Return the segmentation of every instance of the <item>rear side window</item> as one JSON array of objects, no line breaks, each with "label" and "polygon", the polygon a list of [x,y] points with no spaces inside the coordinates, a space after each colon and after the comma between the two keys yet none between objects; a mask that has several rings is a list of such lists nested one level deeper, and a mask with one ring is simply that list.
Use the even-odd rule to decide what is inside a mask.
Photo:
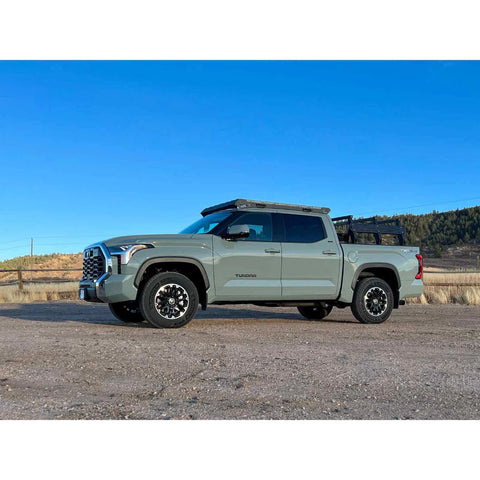
[{"label": "rear side window", "polygon": [[319,241],[326,237],[323,222],[320,217],[296,215],[282,214],[285,228],[285,242],[306,243],[311,243]]}]

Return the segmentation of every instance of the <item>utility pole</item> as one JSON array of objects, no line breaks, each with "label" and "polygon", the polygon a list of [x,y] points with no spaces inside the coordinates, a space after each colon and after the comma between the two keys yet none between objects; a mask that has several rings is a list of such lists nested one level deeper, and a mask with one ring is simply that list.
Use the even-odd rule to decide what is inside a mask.
[{"label": "utility pole", "polygon": [[30,256],[33,257],[33,236],[31,239],[31,251]]}]

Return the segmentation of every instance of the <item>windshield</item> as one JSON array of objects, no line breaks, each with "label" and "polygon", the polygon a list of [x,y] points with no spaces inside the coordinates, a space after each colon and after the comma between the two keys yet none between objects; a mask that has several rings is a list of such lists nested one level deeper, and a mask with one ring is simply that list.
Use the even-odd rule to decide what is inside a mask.
[{"label": "windshield", "polygon": [[220,223],[224,220],[231,215],[231,212],[223,211],[224,212],[219,212],[208,215],[200,219],[194,223],[182,230],[179,234],[204,234],[208,233],[216,227]]}]

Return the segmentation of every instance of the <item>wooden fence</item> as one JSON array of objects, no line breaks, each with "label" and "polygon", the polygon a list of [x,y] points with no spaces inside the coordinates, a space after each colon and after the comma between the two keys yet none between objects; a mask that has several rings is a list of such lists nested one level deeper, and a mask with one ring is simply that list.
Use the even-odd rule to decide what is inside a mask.
[{"label": "wooden fence", "polygon": [[70,269],[66,268],[60,269],[28,269],[19,268],[15,269],[0,269],[0,273],[16,273],[16,279],[10,280],[0,281],[0,287],[5,286],[18,285],[19,290],[23,290],[25,284],[57,283],[74,282],[80,280],[80,275],[76,278],[56,278],[52,277],[48,278],[44,278],[26,279],[24,274],[28,272],[36,273],[41,272],[82,272],[82,268],[74,268]]},{"label": "wooden fence", "polygon": [[429,274],[427,275],[434,274],[442,274],[446,275],[455,274],[480,274],[480,270],[478,269],[465,269],[463,270],[434,270],[432,271],[428,270],[424,270],[424,274]]},{"label": "wooden fence", "polygon": [[[82,268],[47,269],[25,269],[19,268],[17,269],[0,269],[0,273],[17,273],[16,278],[3,281],[0,280],[0,287],[5,286],[18,285],[19,290],[23,290],[25,284],[57,283],[74,282],[80,280],[80,275],[76,278],[53,278],[55,277],[46,278],[26,279],[24,274],[30,272],[35,273],[42,272],[82,272]],[[426,276],[441,274],[446,275],[456,275],[479,274],[478,281],[463,282],[461,283],[453,281],[438,283],[432,278],[425,282],[425,286],[434,287],[469,286],[480,287],[480,270],[445,271],[425,271]]]}]

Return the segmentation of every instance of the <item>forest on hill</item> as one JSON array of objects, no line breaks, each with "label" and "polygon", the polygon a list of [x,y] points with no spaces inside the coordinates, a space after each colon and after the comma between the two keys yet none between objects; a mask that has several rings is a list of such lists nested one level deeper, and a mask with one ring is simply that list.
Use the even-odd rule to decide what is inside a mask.
[{"label": "forest on hill", "polygon": [[409,245],[419,246],[423,252],[436,256],[441,256],[450,246],[480,245],[480,206],[470,208],[460,209],[444,212],[433,211],[432,213],[419,215],[410,214],[376,217],[377,219],[398,218],[406,231],[406,244]]}]

